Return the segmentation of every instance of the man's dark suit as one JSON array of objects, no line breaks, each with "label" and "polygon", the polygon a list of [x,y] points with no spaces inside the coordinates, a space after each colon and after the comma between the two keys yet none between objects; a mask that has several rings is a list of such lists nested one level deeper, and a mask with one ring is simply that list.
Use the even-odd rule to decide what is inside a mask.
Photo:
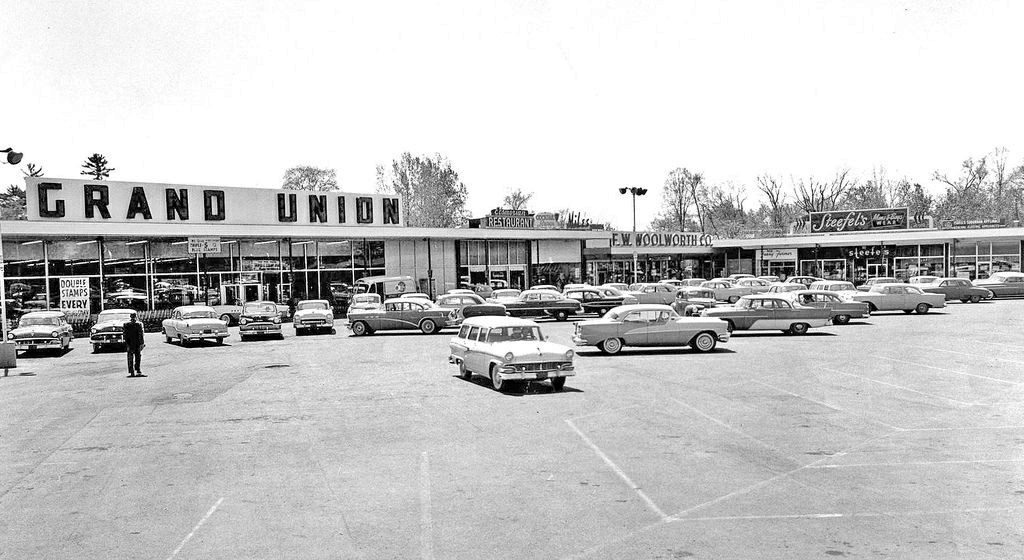
[{"label": "man's dark suit", "polygon": [[134,319],[125,323],[123,329],[123,336],[127,353],[127,363],[129,375],[136,374],[141,374],[141,353],[144,337],[144,333],[142,324]]}]

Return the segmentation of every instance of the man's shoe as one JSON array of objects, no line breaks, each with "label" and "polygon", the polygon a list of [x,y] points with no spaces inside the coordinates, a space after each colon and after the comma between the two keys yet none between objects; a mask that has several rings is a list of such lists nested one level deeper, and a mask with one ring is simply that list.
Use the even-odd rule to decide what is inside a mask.
[{"label": "man's shoe", "polygon": [[128,379],[129,378],[135,377],[135,375],[131,374],[127,375]]},{"label": "man's shoe", "polygon": [[139,377],[147,377],[149,376],[139,373],[138,373],[134,376]]}]

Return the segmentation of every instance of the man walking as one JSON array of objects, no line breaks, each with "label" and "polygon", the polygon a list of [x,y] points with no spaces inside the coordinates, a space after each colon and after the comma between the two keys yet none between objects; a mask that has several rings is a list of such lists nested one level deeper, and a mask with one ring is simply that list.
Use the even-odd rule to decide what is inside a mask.
[{"label": "man walking", "polygon": [[144,333],[142,324],[137,319],[137,313],[133,312],[130,316],[130,321],[124,324],[123,331],[123,337],[126,347],[127,357],[128,377],[146,377],[141,371],[141,352],[144,347]]}]

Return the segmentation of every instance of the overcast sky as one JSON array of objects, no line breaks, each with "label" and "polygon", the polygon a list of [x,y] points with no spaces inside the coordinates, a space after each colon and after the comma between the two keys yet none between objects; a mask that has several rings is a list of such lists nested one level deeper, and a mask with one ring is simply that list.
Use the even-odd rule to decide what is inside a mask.
[{"label": "overcast sky", "polygon": [[[5,0],[0,4],[0,144],[14,146],[53,177],[78,177],[80,163],[94,151],[109,157],[115,180],[278,188],[286,167],[303,164],[336,168],[343,191],[374,192],[376,164],[388,164],[402,152],[446,155],[469,188],[469,208],[476,216],[497,205],[510,187],[534,192],[533,210],[576,209],[625,229],[631,228],[629,200],[615,190],[626,185],[652,189],[637,207],[640,228],[654,216],[666,173],[677,166],[700,170],[713,182],[751,183],[765,171],[786,177],[829,174],[844,166],[866,175],[877,165],[925,184],[934,169],[954,171],[960,161],[1005,146],[1014,162],[1024,161],[1024,118],[1021,64],[1024,2],[848,2],[596,2],[333,2],[271,1],[113,2]],[[0,166],[0,184],[22,182],[20,171]]]}]

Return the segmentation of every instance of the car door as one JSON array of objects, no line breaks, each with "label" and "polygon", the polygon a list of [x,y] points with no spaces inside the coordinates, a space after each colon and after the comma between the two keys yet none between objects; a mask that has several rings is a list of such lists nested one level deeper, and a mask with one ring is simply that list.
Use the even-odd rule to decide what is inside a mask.
[{"label": "car door", "polygon": [[629,312],[622,320],[621,334],[625,344],[629,346],[645,346],[647,343],[647,331],[648,325],[647,316],[639,310]]},{"label": "car door", "polygon": [[687,343],[680,340],[681,336],[681,331],[680,327],[672,318],[672,313],[668,311],[654,311],[648,319],[647,338],[647,345],[652,346],[675,346]]},{"label": "car door", "polygon": [[165,333],[167,337],[174,338],[177,336],[178,327],[178,323],[180,319],[180,311],[174,310],[165,325]]},{"label": "car door", "polygon": [[467,337],[472,327],[468,325],[462,325],[457,334],[453,337],[449,343],[451,354],[466,363],[468,368],[468,362],[466,362],[468,350],[468,344]]},{"label": "car door", "polygon": [[[887,309],[894,310],[900,310],[907,309],[908,301],[908,295],[906,289],[902,286],[889,286],[887,289],[890,305]],[[912,304],[910,308],[914,308]]]},{"label": "car door", "polygon": [[371,313],[368,319],[370,326],[376,330],[393,330],[399,328],[402,320],[402,313],[405,302],[385,302],[381,311]]},{"label": "car door", "polygon": [[482,356],[481,347],[482,343],[477,340],[482,329],[476,325],[470,328],[465,340],[466,348],[466,363],[468,368],[472,371],[483,374],[489,373],[488,368],[484,365],[487,360]]}]

